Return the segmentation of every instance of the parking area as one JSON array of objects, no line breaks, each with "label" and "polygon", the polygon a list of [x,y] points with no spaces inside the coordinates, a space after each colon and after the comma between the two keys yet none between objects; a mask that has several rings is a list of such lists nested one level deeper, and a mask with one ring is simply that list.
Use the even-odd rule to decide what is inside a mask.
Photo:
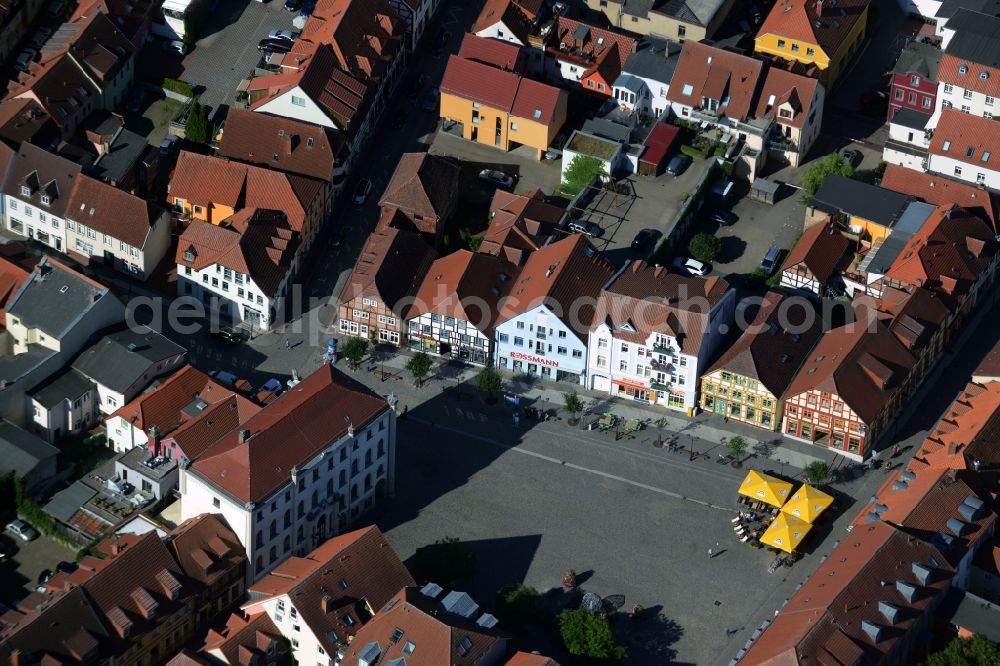
[{"label": "parking area", "polygon": [[7,545],[13,545],[14,551],[13,556],[0,563],[0,603],[8,606],[25,596],[37,586],[39,575],[45,570],[53,571],[60,561],[73,561],[76,555],[64,546],[42,535],[29,543],[13,538],[8,534],[3,534],[1,537]]},{"label": "parking area", "polygon": [[533,158],[533,151],[526,148],[508,152],[468,140],[445,131],[438,130],[429,149],[429,153],[451,157],[463,163],[470,163],[482,169],[496,169],[515,177],[516,181],[514,191],[519,194],[523,194],[540,187],[548,195],[558,190],[560,182],[559,161],[539,161]]}]

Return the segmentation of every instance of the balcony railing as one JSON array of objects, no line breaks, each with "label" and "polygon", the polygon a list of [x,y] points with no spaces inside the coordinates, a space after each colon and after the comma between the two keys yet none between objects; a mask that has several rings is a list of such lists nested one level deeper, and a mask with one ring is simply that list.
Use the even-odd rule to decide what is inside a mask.
[{"label": "balcony railing", "polygon": [[650,362],[650,365],[653,369],[666,372],[670,372],[673,368],[673,366],[671,363],[667,363],[654,360]]},{"label": "balcony railing", "polygon": [[654,343],[652,346],[653,351],[659,353],[669,355],[673,355],[673,350],[671,347],[658,343]]},{"label": "balcony railing", "polygon": [[726,117],[721,117],[717,115],[693,109],[691,109],[689,119],[699,122],[705,122],[723,128],[727,128],[753,135],[763,138],[767,135],[770,125],[766,127],[759,127],[742,122]]},{"label": "balcony railing", "polygon": [[650,388],[654,390],[665,391],[670,390],[670,385],[665,383],[659,382],[654,380],[650,382]]},{"label": "balcony railing", "polygon": [[772,139],[767,142],[768,147],[773,150],[778,150],[786,152],[798,152],[798,145],[793,141],[784,138],[780,139]]}]

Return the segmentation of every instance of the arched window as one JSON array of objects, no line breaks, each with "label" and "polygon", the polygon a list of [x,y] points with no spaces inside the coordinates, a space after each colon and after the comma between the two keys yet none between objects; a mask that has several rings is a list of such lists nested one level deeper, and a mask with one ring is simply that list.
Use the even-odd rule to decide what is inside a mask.
[{"label": "arched window", "polygon": [[262,571],[263,567],[263,561],[262,556],[258,555],[256,559],[255,569],[256,573],[260,573]]},{"label": "arched window", "polygon": [[365,454],[365,468],[370,467],[373,462],[373,454],[371,449],[368,449]]},{"label": "arched window", "polygon": [[384,466],[380,464],[377,469],[376,476],[380,477],[384,476]]},{"label": "arched window", "polygon": [[351,467],[351,471],[352,477],[358,474],[358,463],[357,459],[356,459],[352,461]]},{"label": "arched window", "polygon": [[347,470],[341,469],[339,475],[339,486],[342,487],[347,484]]},{"label": "arched window", "polygon": [[297,514],[299,518],[303,517],[305,513],[305,509],[304,502],[300,500],[299,504],[298,505],[298,509]]},{"label": "arched window", "polygon": [[357,483],[352,486],[351,493],[351,501],[354,501],[358,499],[359,495]]},{"label": "arched window", "polygon": [[311,508],[316,508],[318,504],[318,491],[314,490],[312,493],[311,500]]},{"label": "arched window", "polygon": [[303,526],[299,524],[297,531],[297,541],[301,543],[303,539]]},{"label": "arched window", "polygon": [[370,492],[372,488],[372,478],[371,473],[365,476],[364,487],[365,492]]},{"label": "arched window", "polygon": [[334,492],[333,487],[333,480],[328,478],[326,486],[326,490],[327,496],[332,496],[333,492]]},{"label": "arched window", "polygon": [[291,523],[291,511],[286,509],[284,513],[283,520],[283,527],[288,528]]},{"label": "arched window", "polygon": [[259,545],[263,542],[263,532],[259,530],[257,531],[255,543]]},{"label": "arched window", "polygon": [[290,550],[290,538],[287,534],[284,538],[283,547],[283,552],[287,554]]},{"label": "arched window", "polygon": [[270,538],[276,537],[277,533],[277,524],[275,520],[271,520],[269,527],[269,534]]},{"label": "arched window", "polygon": [[377,457],[381,457],[385,454],[385,450],[384,441],[380,439],[377,446]]},{"label": "arched window", "polygon": [[277,551],[276,546],[271,546],[270,551],[270,559],[269,563],[273,563],[276,561],[277,557]]}]

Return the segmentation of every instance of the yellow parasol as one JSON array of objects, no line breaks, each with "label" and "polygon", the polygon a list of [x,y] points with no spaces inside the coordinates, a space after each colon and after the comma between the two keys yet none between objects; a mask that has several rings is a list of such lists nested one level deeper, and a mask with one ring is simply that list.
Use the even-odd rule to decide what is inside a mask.
[{"label": "yellow parasol", "polygon": [[793,552],[811,528],[811,524],[797,517],[781,512],[760,538],[761,543],[776,547],[789,553]]},{"label": "yellow parasol", "polygon": [[784,504],[792,490],[792,484],[751,469],[739,488],[739,494],[779,507]]},{"label": "yellow parasol", "polygon": [[811,523],[827,508],[833,503],[833,497],[809,485],[804,484],[797,490],[781,508],[782,512]]}]

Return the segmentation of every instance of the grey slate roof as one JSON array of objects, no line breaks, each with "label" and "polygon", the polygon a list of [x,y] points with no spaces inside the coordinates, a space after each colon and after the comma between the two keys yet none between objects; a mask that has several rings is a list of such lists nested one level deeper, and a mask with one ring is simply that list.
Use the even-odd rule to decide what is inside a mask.
[{"label": "grey slate roof", "polygon": [[65,489],[55,494],[50,502],[43,507],[45,512],[63,522],[68,522],[72,515],[96,495],[97,491],[81,481],[76,481]]},{"label": "grey slate roof", "polygon": [[593,118],[585,121],[582,128],[583,132],[589,133],[603,138],[622,143],[628,142],[631,132],[630,128],[621,124],[599,118]]},{"label": "grey slate roof", "polygon": [[937,19],[949,19],[961,10],[965,9],[989,15],[1000,15],[1000,0],[943,0],[941,6],[935,16]]},{"label": "grey slate roof", "polygon": [[0,420],[0,474],[13,470],[17,476],[23,477],[28,474],[40,463],[58,454],[58,449],[31,433],[5,420]]},{"label": "grey slate roof", "polygon": [[28,281],[24,284],[7,309],[8,314],[18,317],[26,327],[39,329],[51,338],[61,340],[67,331],[92,307],[97,299],[108,292],[107,288],[99,287],[95,283],[72,271],[64,269],[44,256]]},{"label": "grey slate roof", "polygon": [[123,181],[148,148],[145,138],[126,129],[122,129],[110,146],[109,152],[99,157],[92,165],[85,169],[86,173],[93,177],[109,183]]},{"label": "grey slate roof", "polygon": [[63,400],[75,400],[91,389],[95,389],[93,382],[77,371],[71,368],[43,382],[29,391],[29,396],[46,408],[50,409],[56,406]]},{"label": "grey slate roof", "polygon": [[[656,37],[645,37],[637,42],[636,51],[628,56],[622,70],[625,73],[669,84],[672,79],[681,50],[681,45],[670,40]],[[659,91],[653,91],[654,96]]]},{"label": "grey slate roof", "polygon": [[[654,11],[674,16],[680,20],[705,26],[711,22],[727,0],[668,0],[658,6],[653,7]],[[640,0],[635,4],[648,5],[658,5],[655,1]]]},{"label": "grey slate roof", "polygon": [[[80,165],[25,141],[21,145],[4,182],[3,192],[23,201],[27,201],[43,210],[59,217],[65,217],[65,211],[75,180],[81,169]],[[22,194],[21,186],[28,186],[30,194]],[[49,204],[42,204],[41,195],[47,196]]]},{"label": "grey slate roof", "polygon": [[915,130],[924,131],[932,115],[923,113],[907,108],[900,108],[893,117],[891,123],[898,124]]},{"label": "grey slate roof", "polygon": [[889,269],[912,238],[936,209],[934,205],[918,201],[911,201],[892,227],[892,232],[875,252],[874,256],[869,260],[867,269],[869,273],[883,274]]},{"label": "grey slate roof", "polygon": [[57,352],[38,344],[29,344],[26,352],[15,355],[0,355],[0,378],[12,383],[19,380],[41,365]]},{"label": "grey slate roof", "polygon": [[941,605],[939,612],[940,616],[958,626],[982,635],[993,641],[1000,641],[1000,606],[969,592],[965,592],[952,588],[948,593]]},{"label": "grey slate roof", "polygon": [[916,41],[912,41],[904,48],[899,57],[893,70],[896,74],[905,74],[911,72],[917,72],[929,80],[936,80],[942,54],[941,50],[936,46]]},{"label": "grey slate roof", "polygon": [[948,27],[956,29],[957,33],[950,41],[945,53],[960,59],[1000,69],[1000,41],[996,38],[1000,31],[1000,18],[961,8],[948,22]]},{"label": "grey slate roof", "polygon": [[147,328],[136,330],[127,329],[108,334],[82,352],[72,366],[77,371],[101,385],[122,393],[136,382],[151,366],[168,359],[185,353],[185,349],[158,333]]},{"label": "grey slate roof", "polygon": [[623,72],[623,73],[618,76],[613,85],[614,88],[623,88],[631,91],[639,95],[644,86],[644,82],[637,77]]},{"label": "grey slate roof", "polygon": [[830,214],[842,212],[857,216],[890,227],[902,213],[909,201],[907,196],[838,175],[829,175],[809,205]]}]

